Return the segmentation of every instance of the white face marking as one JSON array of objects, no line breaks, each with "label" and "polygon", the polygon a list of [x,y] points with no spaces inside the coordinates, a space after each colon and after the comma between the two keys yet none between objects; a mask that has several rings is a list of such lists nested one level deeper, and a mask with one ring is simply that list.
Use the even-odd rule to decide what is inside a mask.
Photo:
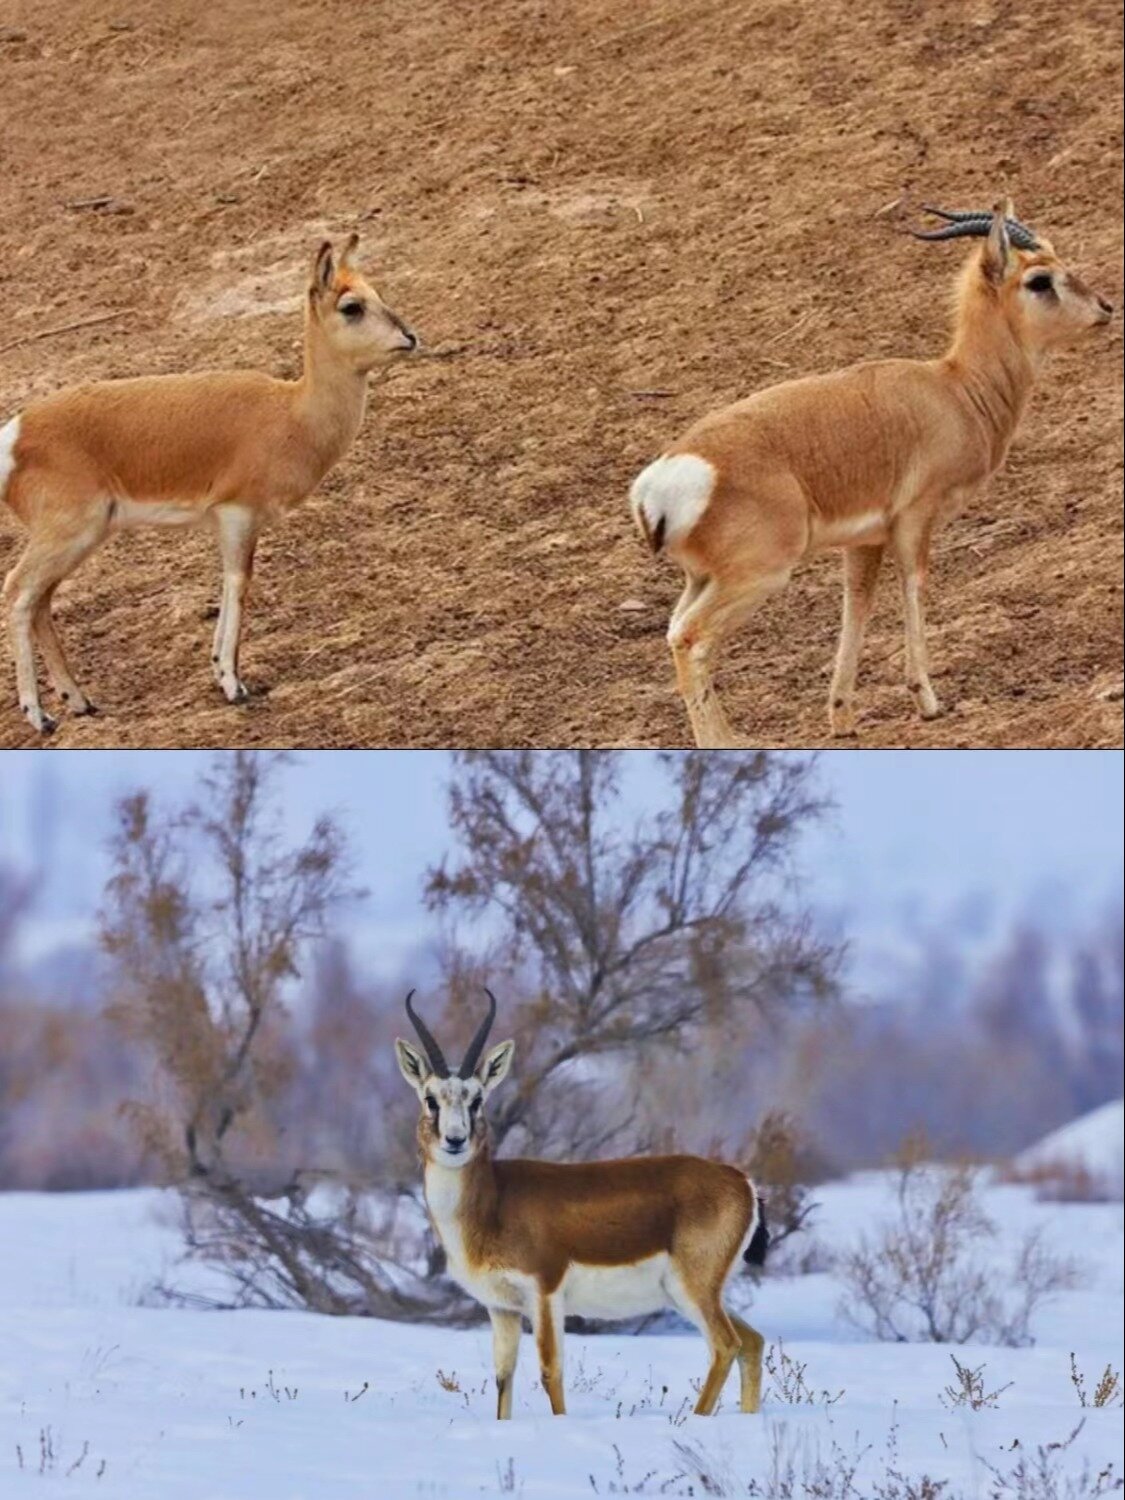
[{"label": "white face marking", "polygon": [[456,1077],[441,1079],[431,1075],[422,1088],[422,1102],[428,1118],[437,1124],[437,1137],[432,1139],[429,1147],[432,1157],[443,1165],[459,1169],[467,1164],[473,1154],[473,1129],[482,1106],[483,1090],[475,1076],[465,1080]]},{"label": "white face marking", "polygon": [[710,462],[695,454],[684,453],[659,457],[638,475],[631,489],[631,502],[634,512],[643,512],[650,535],[654,532],[663,518],[665,540],[688,534],[699,521],[710,500],[717,472]]},{"label": "white face marking", "polygon": [[8,479],[15,466],[14,448],[19,436],[21,419],[17,414],[0,429],[0,499],[3,498]]}]

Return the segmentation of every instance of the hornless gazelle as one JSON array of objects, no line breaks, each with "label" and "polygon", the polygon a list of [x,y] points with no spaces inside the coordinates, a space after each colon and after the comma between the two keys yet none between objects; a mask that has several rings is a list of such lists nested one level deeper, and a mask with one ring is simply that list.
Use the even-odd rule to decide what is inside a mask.
[{"label": "hornless gazelle", "polygon": [[223,590],[211,657],[215,680],[230,703],[248,697],[237,670],[241,624],[257,538],[264,524],[304,500],[345,452],[359,431],[365,408],[368,374],[376,365],[419,346],[415,334],[385,305],[354,262],[359,236],[352,234],[340,256],[324,241],[316,255],[305,303],[304,373],[292,382],[253,371],[213,372],[116,380],[71,387],[39,400],[0,428],[0,495],[30,531],[28,544],[4,584],[20,707],[35,730],[49,734],[56,722],[41,708],[33,651],[37,640],[54,689],[75,715],[95,712],[70,673],[52,618],[52,598],[60,583],[115,530],[140,525],[210,523],[216,534],[223,567]]},{"label": "hornless gazelle", "polygon": [[943,359],[875,361],[774,386],[703,418],[640,474],[630,490],[634,520],[655,553],[664,550],[682,567],[686,583],[667,630],[679,685],[698,746],[723,747],[737,743],[715,695],[712,676],[716,646],[741,618],[786,584],[798,561],[825,548],[845,549],[843,622],[829,696],[830,725],[835,734],[854,733],[853,693],[862,640],[884,551],[889,544],[899,574],[905,608],[906,682],[924,719],[941,712],[929,677],[922,600],[933,531],[966,505],[1003,463],[1043,354],[1109,322],[1113,308],[1060,262],[1048,241],[1018,222],[1007,202],[990,213],[928,211],[947,221],[944,229],[915,233],[921,240],[976,236],[986,243],[968,259],[958,284],[953,342]]},{"label": "hornless gazelle", "polygon": [[515,1043],[506,1040],[480,1058],[495,1016],[496,999],[488,992],[489,1011],[455,1073],[411,1004],[412,990],[405,1009],[422,1043],[422,1051],[400,1038],[395,1044],[399,1068],[421,1103],[417,1135],[423,1162],[426,1204],[454,1280],[487,1308],[492,1324],[498,1419],[511,1417],[513,1381],[523,1316],[529,1319],[537,1345],[542,1378],[554,1415],[565,1413],[562,1348],[565,1315],[618,1320],[674,1307],[698,1327],[708,1342],[712,1361],[695,1409],[700,1414],[712,1413],[735,1357],[740,1363],[742,1411],[757,1412],[760,1404],[763,1337],[722,1305],[725,1283],[740,1256],[754,1265],[763,1263],[769,1240],[763,1205],[752,1182],[736,1168],[692,1156],[645,1157],[580,1164],[558,1164],[537,1160],[492,1160],[483,1103],[509,1072]]}]

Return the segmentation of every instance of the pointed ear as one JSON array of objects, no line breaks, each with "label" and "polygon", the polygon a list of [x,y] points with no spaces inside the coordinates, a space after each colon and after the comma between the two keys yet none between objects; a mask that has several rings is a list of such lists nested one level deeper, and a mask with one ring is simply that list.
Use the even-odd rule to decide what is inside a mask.
[{"label": "pointed ear", "polygon": [[400,1071],[406,1081],[416,1092],[420,1092],[423,1084],[430,1071],[428,1064],[420,1052],[404,1040],[396,1038],[395,1043],[396,1057]]},{"label": "pointed ear", "polygon": [[1006,198],[994,206],[991,228],[982,255],[982,267],[987,278],[998,285],[1004,280],[1009,268],[1011,249],[1006,220],[1015,213],[1010,199]]},{"label": "pointed ear", "polygon": [[354,232],[349,235],[348,240],[340,256],[340,267],[347,269],[356,269],[356,254],[360,239],[359,233]]},{"label": "pointed ear", "polygon": [[326,291],[331,287],[336,273],[336,265],[333,247],[330,241],[324,241],[320,246],[314,261],[310,290],[316,292]]},{"label": "pointed ear", "polygon": [[477,1071],[477,1077],[486,1096],[490,1094],[505,1078],[509,1070],[514,1052],[514,1041],[508,1040],[497,1045],[488,1052]]}]

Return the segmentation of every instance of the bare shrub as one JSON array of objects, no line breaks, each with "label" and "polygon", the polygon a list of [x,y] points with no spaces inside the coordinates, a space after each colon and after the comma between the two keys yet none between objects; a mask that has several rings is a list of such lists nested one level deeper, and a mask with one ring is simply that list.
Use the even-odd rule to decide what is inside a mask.
[{"label": "bare shrub", "polygon": [[980,1246],[994,1241],[998,1230],[981,1203],[977,1170],[966,1162],[945,1166],[926,1163],[924,1142],[913,1138],[900,1152],[896,1186],[896,1214],[875,1236],[866,1236],[838,1258],[837,1269],[847,1286],[840,1313],[856,1327],[881,1339],[896,1341],[918,1340],[959,1344],[975,1341],[1020,1346],[1030,1344],[1030,1322],[1037,1308],[1051,1295],[1076,1284],[1076,1267],[1048,1250],[1038,1230],[1026,1235],[1013,1263],[1001,1270],[981,1259]]},{"label": "bare shrub", "polygon": [[939,1401],[949,1410],[965,1407],[975,1411],[997,1408],[999,1397],[1011,1386],[1011,1381],[991,1392],[986,1388],[984,1377],[985,1365],[974,1368],[962,1363],[952,1353],[951,1358],[955,1371],[955,1377],[939,1396]]},{"label": "bare shrub", "polygon": [[1033,1452],[1022,1452],[1011,1469],[1003,1472],[984,1459],[991,1477],[988,1500],[1092,1500],[1121,1491],[1125,1484],[1112,1462],[1095,1469],[1087,1462],[1077,1474],[1064,1472],[1064,1455],[1077,1439],[1085,1423],[1084,1418],[1065,1439],[1038,1445]]},{"label": "bare shrub", "polygon": [[[573,1158],[652,1146],[671,1128],[683,1135],[685,1119],[670,1121],[664,1104],[646,1116],[628,1079],[641,1077],[660,1055],[702,1045],[709,1026],[730,1039],[767,1016],[790,1012],[834,994],[838,949],[818,936],[807,914],[786,897],[786,883],[799,833],[824,811],[810,760],[761,752],[683,752],[660,757],[665,780],[644,817],[630,818],[622,787],[625,765],[620,752],[473,751],[458,756],[449,812],[460,855],[430,872],[426,899],[446,924],[450,1025],[474,1013],[483,972],[500,965],[523,980],[524,1004],[506,1007],[505,1028],[516,1037],[521,1059],[518,1087],[496,1101],[491,1120],[497,1146],[513,1136],[522,1149]],[[487,950],[478,945],[481,929],[495,935]],[[462,941],[468,922],[477,946]]]},{"label": "bare shrub", "polygon": [[1066,1158],[1055,1161],[1042,1161],[1033,1166],[1020,1168],[1012,1163],[1002,1171],[1003,1180],[1013,1183],[1032,1187],[1038,1201],[1066,1203],[1093,1203],[1121,1201],[1121,1169],[1115,1174],[1094,1172],[1081,1162]]},{"label": "bare shrub", "polygon": [[817,1205],[812,1199],[809,1184],[811,1174],[808,1156],[799,1133],[790,1115],[781,1109],[766,1112],[756,1128],[746,1148],[736,1154],[738,1160],[761,1190],[767,1211],[772,1252],[776,1252],[787,1239],[805,1229]]},{"label": "bare shrub", "polygon": [[202,782],[200,801],[172,815],[161,813],[143,791],[120,802],[100,933],[116,981],[109,1013],[121,1030],[153,1063],[151,1095],[129,1107],[134,1131],[164,1164],[166,1180],[180,1185],[188,1257],[222,1268],[228,1283],[227,1306],[300,1306],[327,1313],[377,1313],[426,1319],[457,1313],[447,1294],[410,1266],[395,1262],[389,1224],[372,1223],[364,1183],[285,1158],[276,1111],[293,1072],[286,999],[313,945],[326,936],[332,916],[352,896],[343,834],[329,818],[318,819],[305,842],[288,846],[279,835],[272,781],[277,759],[244,752],[219,758]]},{"label": "bare shrub", "polygon": [[765,1353],[763,1363],[771,1382],[770,1395],[778,1401],[792,1405],[818,1405],[831,1406],[840,1400],[846,1392],[842,1389],[833,1394],[823,1388],[818,1392],[808,1385],[805,1373],[807,1366],[786,1353],[781,1339],[768,1346]]},{"label": "bare shrub", "polygon": [[1121,1407],[1125,1402],[1121,1388],[1119,1373],[1107,1364],[1092,1393],[1088,1393],[1084,1376],[1077,1366],[1076,1357],[1073,1351],[1070,1356],[1070,1376],[1081,1406],[1087,1408]]},{"label": "bare shrub", "polygon": [[[897,1411],[881,1455],[872,1455],[872,1445],[861,1446],[858,1437],[846,1448],[837,1437],[830,1416],[828,1420],[829,1437],[826,1455],[818,1436],[804,1427],[792,1432],[788,1423],[774,1423],[770,1425],[768,1465],[764,1474],[741,1480],[730,1463],[722,1462],[698,1443],[677,1440],[674,1445],[681,1470],[659,1486],[659,1493],[689,1496],[751,1497],[755,1500],[944,1500],[950,1482],[927,1475],[907,1475],[901,1465],[898,1450]],[[872,1472],[867,1480],[860,1480],[860,1469],[866,1464]]]}]

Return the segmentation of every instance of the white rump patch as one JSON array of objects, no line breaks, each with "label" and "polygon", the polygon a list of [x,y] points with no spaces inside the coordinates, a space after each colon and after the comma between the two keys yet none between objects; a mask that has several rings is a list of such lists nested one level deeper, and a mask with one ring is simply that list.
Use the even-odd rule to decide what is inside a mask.
[{"label": "white rump patch", "polygon": [[646,530],[650,536],[655,534],[660,521],[664,521],[663,538],[665,542],[689,533],[699,521],[712,496],[716,475],[715,467],[707,460],[690,452],[660,457],[646,467],[634,481],[630,494],[631,504],[635,517],[644,516]]},{"label": "white rump patch", "polygon": [[15,466],[14,448],[19,437],[21,418],[17,415],[0,428],[0,500],[5,492],[8,480]]}]

